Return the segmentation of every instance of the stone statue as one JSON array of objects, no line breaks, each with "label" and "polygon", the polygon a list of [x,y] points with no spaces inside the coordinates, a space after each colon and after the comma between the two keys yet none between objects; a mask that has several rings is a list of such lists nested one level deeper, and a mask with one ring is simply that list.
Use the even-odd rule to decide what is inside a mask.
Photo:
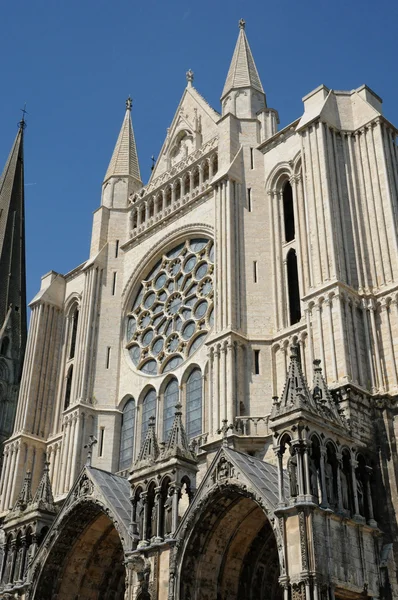
[{"label": "stone statue", "polygon": [[319,502],[319,476],[318,469],[317,469],[315,461],[311,458],[310,459],[310,483],[311,493]]},{"label": "stone statue", "polygon": [[333,469],[332,465],[327,461],[325,463],[325,476],[326,490],[327,500],[330,505],[334,505],[335,501],[334,494]]},{"label": "stone statue", "polygon": [[139,536],[141,540],[146,538],[144,537],[146,537],[144,530],[143,532],[144,522],[144,504],[143,500],[140,496],[137,501],[136,508],[136,521],[137,523]]},{"label": "stone statue", "polygon": [[297,475],[297,456],[294,450],[291,446],[289,447],[290,455],[287,464],[287,470],[289,475],[290,487],[290,496],[295,498],[298,494]]},{"label": "stone statue", "polygon": [[172,520],[173,498],[173,488],[169,486],[168,491],[168,495],[165,501],[164,506],[164,532],[165,536],[172,533]]},{"label": "stone statue", "polygon": [[152,508],[151,521],[151,536],[149,537],[153,537],[157,535],[157,526],[158,506],[159,498],[155,495],[155,500]]},{"label": "stone statue", "polygon": [[342,504],[344,509],[349,510],[349,500],[348,487],[348,483],[347,476],[343,469],[341,469],[340,472],[341,484]]},{"label": "stone statue", "polygon": [[358,505],[359,513],[361,516],[365,516],[364,507],[364,487],[363,483],[359,477],[357,477],[357,491]]}]

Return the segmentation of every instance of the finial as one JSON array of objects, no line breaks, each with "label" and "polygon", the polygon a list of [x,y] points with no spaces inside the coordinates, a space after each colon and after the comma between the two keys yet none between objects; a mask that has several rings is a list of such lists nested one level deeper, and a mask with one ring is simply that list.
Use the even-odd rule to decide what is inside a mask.
[{"label": "finial", "polygon": [[148,422],[148,427],[154,427],[155,423],[155,419],[156,420],[154,416],[150,416],[152,417],[149,417]]},{"label": "finial", "polygon": [[242,17],[239,21],[239,27],[242,31],[242,29],[245,30],[245,27],[246,23],[244,19]]},{"label": "finial", "polygon": [[26,124],[25,115],[28,114],[26,110],[26,102],[23,109],[20,109],[23,115],[21,121],[18,123],[19,129],[23,130],[26,128]]},{"label": "finial", "polygon": [[182,414],[181,412],[182,404],[178,402],[175,406],[176,411],[175,414]]},{"label": "finial", "polygon": [[228,421],[227,419],[223,419],[221,428],[217,430],[217,433],[222,435],[222,442],[223,446],[228,446],[228,442],[227,438],[228,434],[228,431],[233,429],[233,425],[232,424],[228,425]]},{"label": "finial", "polygon": [[92,448],[98,441],[93,434],[89,436],[89,442],[83,447],[88,449],[86,462],[86,466],[91,466],[92,460]]},{"label": "finial", "polygon": [[126,101],[126,110],[127,110],[131,111],[132,107],[132,99],[130,95],[129,96]]},{"label": "finial", "polygon": [[321,366],[320,368],[321,360],[319,359],[315,359],[313,360],[314,370],[317,371],[322,371]]},{"label": "finial", "polygon": [[194,74],[192,70],[190,68],[186,73],[186,77],[188,84],[188,85],[192,85],[192,83],[194,79]]},{"label": "finial", "polygon": [[290,347],[290,358],[293,359],[293,360],[298,358],[298,348],[297,344],[292,344]]}]

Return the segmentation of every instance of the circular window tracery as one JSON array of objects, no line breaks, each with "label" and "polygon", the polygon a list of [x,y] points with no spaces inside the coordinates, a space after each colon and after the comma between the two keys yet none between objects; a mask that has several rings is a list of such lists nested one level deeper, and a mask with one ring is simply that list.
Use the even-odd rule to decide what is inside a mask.
[{"label": "circular window tracery", "polygon": [[127,317],[126,334],[128,351],[133,364],[144,373],[152,375],[170,371],[177,367],[197,349],[201,346],[213,324],[213,297],[214,245],[211,240],[204,238],[193,238],[175,247],[163,255],[143,279],[136,293]]}]

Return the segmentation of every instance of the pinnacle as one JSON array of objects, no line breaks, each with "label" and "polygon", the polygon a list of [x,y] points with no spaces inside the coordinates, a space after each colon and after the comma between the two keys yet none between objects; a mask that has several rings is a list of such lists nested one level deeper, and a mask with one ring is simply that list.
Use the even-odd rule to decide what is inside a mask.
[{"label": "pinnacle", "polygon": [[245,32],[245,22],[242,18],[239,22],[239,35],[230,66],[224,87],[221,98],[224,98],[232,89],[241,88],[246,88],[251,87],[263,93],[264,92]]},{"label": "pinnacle", "polygon": [[126,111],[122,125],[104,180],[105,181],[114,176],[131,176],[139,182],[141,182],[140,170],[131,116],[132,100],[130,96],[126,99]]},{"label": "pinnacle", "polygon": [[138,458],[136,462],[136,468],[144,465],[149,462],[151,463],[156,461],[160,453],[155,431],[155,417],[149,417],[148,429],[143,444],[142,444]]},{"label": "pinnacle", "polygon": [[192,460],[195,457],[189,447],[189,442],[182,420],[181,404],[177,403],[175,407],[176,410],[171,430],[162,455],[162,458],[168,458],[174,456],[178,456]]}]

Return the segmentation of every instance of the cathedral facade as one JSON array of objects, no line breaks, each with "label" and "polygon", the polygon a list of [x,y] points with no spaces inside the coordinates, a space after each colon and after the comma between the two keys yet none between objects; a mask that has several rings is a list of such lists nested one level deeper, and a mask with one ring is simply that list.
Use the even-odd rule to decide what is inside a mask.
[{"label": "cathedral facade", "polygon": [[1,545],[0,598],[28,600],[342,600],[398,598],[396,399],[398,392],[398,165],[395,127],[382,116],[382,101],[367,85],[351,91],[335,91],[322,85],[304,97],[302,115],[280,131],[278,112],[268,106],[242,22],[221,98],[221,113],[213,109],[194,87],[192,70],[148,184],[142,184],[133,130],[131,98],[103,184],[100,207],[94,212],[90,257],[65,276],[53,271],[43,276],[39,292],[30,303],[31,319],[13,432],[5,444],[0,486]]}]

